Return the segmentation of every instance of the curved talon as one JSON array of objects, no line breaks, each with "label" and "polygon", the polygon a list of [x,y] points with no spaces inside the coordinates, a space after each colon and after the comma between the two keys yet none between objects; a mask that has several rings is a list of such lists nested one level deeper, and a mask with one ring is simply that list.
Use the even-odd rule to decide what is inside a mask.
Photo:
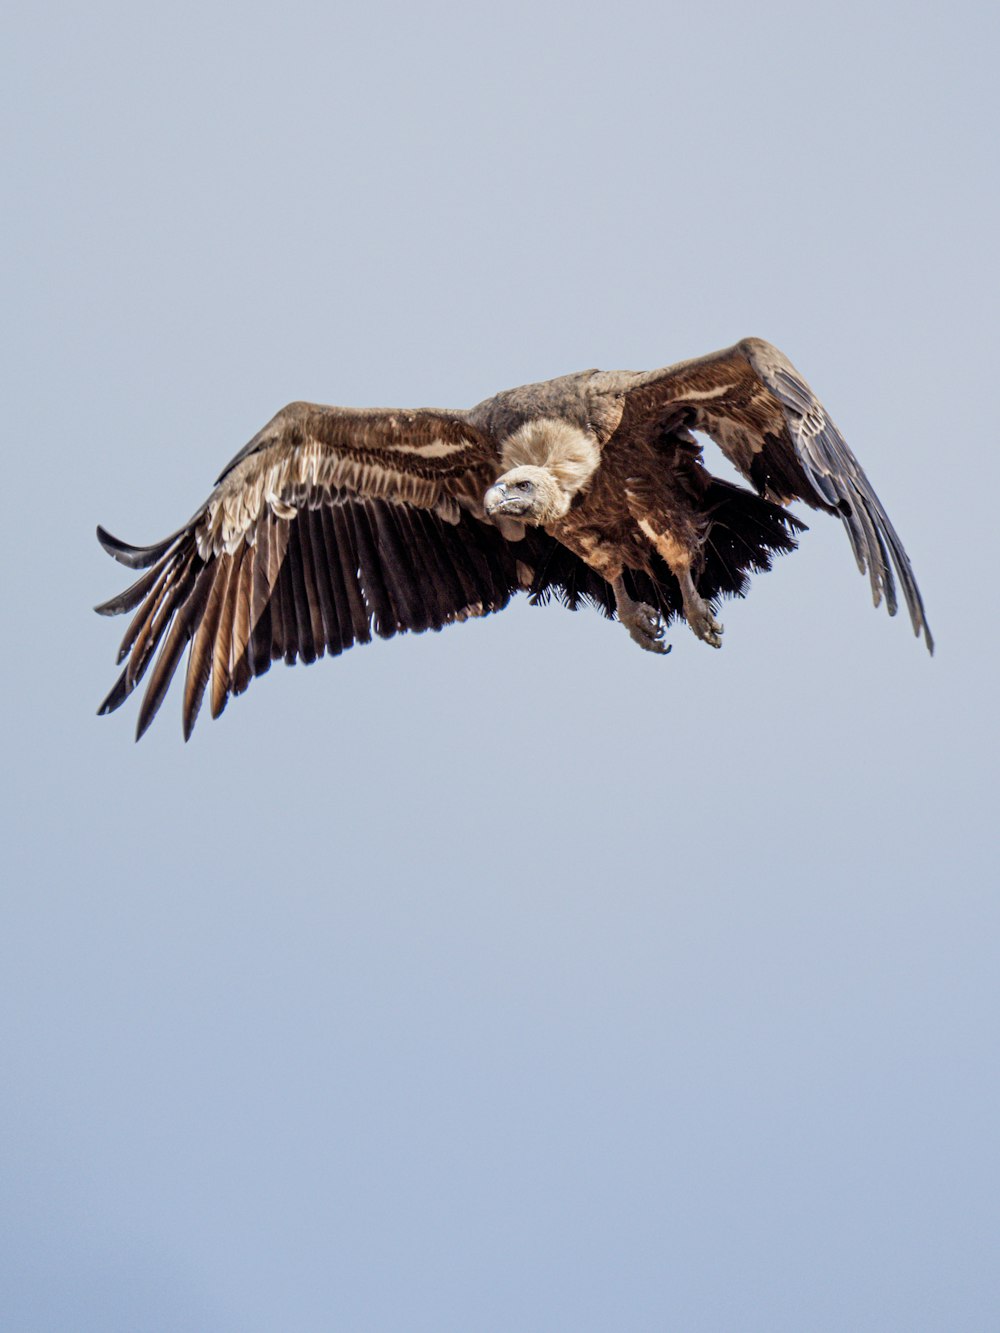
[{"label": "curved talon", "polygon": [[714,648],[721,648],[724,629],[723,625],[716,620],[705,602],[686,606],[686,618],[693,633],[700,639]]},{"label": "curved talon", "polygon": [[671,645],[665,644],[662,638],[662,631],[656,636],[648,634],[635,627],[630,627],[630,637],[645,650],[664,655],[671,651]]},{"label": "curved talon", "polygon": [[670,646],[663,643],[665,628],[657,611],[646,603],[633,603],[633,605],[620,609],[619,618],[629,631],[631,638],[645,650],[664,654],[670,651]]},{"label": "curved talon", "polygon": [[621,576],[612,581],[616,599],[616,609],[619,621],[627,628],[631,638],[645,650],[664,655],[670,651],[670,646],[663,643],[665,628],[657,610],[648,604],[633,600],[626,592]]}]

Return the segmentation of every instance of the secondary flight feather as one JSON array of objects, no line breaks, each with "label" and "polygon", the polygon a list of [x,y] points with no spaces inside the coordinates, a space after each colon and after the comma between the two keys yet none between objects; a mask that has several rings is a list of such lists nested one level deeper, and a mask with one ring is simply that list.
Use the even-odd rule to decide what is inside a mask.
[{"label": "secondary flight feather", "polygon": [[[745,594],[749,572],[769,569],[773,556],[792,549],[802,524],[785,509],[795,499],[840,517],[874,599],[896,614],[898,582],[915,633],[934,648],[920,594],[903,545],[858,461],[810,388],[783,354],[765,341],[750,337],[723,351],[652,372],[583,372],[503,392],[467,411],[350,409],[295,402],[278,413],[225,468],[208,499],[182,528],[154,546],[132,547],[98,527],[98,540],[117,561],[145,572],[126,591],[96,608],[102,614],[134,613],[119,648],[122,673],[98,711],[116,710],[148,675],[139,711],[137,737],[150,725],[187,650],[182,709],[184,736],[189,737],[207,692],[213,717],[277,659],[308,662],[378,636],[429,629],[502,609],[519,590],[538,603],[554,595],[573,609],[584,602],[619,620],[643,649],[665,653],[664,626],[678,616],[706,643],[719,648],[723,629],[714,616],[722,596]],[[755,489],[720,480],[706,470],[693,430],[709,435]]]}]

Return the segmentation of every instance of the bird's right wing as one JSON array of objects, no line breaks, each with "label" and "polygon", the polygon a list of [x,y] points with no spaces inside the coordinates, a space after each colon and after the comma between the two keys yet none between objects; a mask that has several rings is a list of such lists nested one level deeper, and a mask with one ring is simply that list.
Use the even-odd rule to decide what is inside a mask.
[{"label": "bird's right wing", "polygon": [[117,709],[142,679],[162,642],[139,712],[138,735],[149,726],[190,641],[183,705],[184,732],[189,736],[210,679],[213,716],[221,712],[230,693],[239,693],[276,658],[308,661],[378,635],[432,627],[499,609],[517,586],[516,560],[505,555],[507,542],[481,515],[481,495],[498,470],[493,442],[459,413],[339,409],[299,403],[282,410],[227,466],[211,495],[185,526],[163,541],[148,547],[131,547],[98,528],[101,545],[121,563],[148,571],[125,592],[96,608],[104,615],[135,611],[118,653],[126,667],[99,711]]},{"label": "bird's right wing", "polygon": [[511,542],[483,513],[481,498],[501,467],[493,439],[460,412],[360,410],[294,404],[280,412],[227,466],[212,493],[187,524],[158,544],[133,547],[97,528],[102,546],[122,564],[147,571],[127,590],[96,608],[102,614],[134,613],[118,652],[125,669],[98,711],[105,714],[119,707],[143,679],[159,646],[140,708],[136,735],[149,727],[189,644],[182,713],[185,738],[189,736],[207,690],[214,717],[276,659],[311,661],[372,638],[431,628],[500,610],[521,589],[544,601],[551,592],[572,607],[585,600],[611,615],[615,600],[606,582],[540,529],[528,529],[521,541]]}]

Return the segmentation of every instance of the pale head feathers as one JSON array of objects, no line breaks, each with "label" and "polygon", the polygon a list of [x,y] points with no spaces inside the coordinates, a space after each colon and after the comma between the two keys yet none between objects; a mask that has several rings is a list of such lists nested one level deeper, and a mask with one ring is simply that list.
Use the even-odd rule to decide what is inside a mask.
[{"label": "pale head feathers", "polygon": [[530,483],[530,506],[509,511],[519,521],[539,525],[562,518],[568,512],[572,496],[565,491],[548,468],[531,465],[523,465],[509,470],[501,476],[487,494],[486,501],[487,513],[493,513],[490,502],[495,493],[505,488],[516,492],[520,483]]},{"label": "pale head feathers", "polygon": [[504,441],[500,455],[505,471],[497,481],[513,486],[522,481],[529,481],[534,489],[534,497],[528,521],[538,524],[554,521],[566,515],[574,497],[589,481],[600,463],[600,447],[593,436],[564,420],[556,418],[536,418],[525,423]]},{"label": "pale head feathers", "polygon": [[526,422],[504,441],[501,454],[504,472],[524,465],[545,469],[566,496],[568,502],[589,481],[600,463],[600,447],[593,436],[564,420],[556,418],[539,418]]}]

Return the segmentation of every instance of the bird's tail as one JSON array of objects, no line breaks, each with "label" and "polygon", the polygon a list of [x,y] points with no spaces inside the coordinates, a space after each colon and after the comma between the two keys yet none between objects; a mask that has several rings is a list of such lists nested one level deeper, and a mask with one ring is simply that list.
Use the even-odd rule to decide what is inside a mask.
[{"label": "bird's tail", "polygon": [[749,587],[749,574],[770,570],[774,556],[794,550],[797,545],[795,534],[806,530],[806,526],[781,507],[740,486],[712,478],[706,499],[709,524],[703,547],[705,563],[696,581],[700,594],[710,601],[726,596],[743,596]]}]

